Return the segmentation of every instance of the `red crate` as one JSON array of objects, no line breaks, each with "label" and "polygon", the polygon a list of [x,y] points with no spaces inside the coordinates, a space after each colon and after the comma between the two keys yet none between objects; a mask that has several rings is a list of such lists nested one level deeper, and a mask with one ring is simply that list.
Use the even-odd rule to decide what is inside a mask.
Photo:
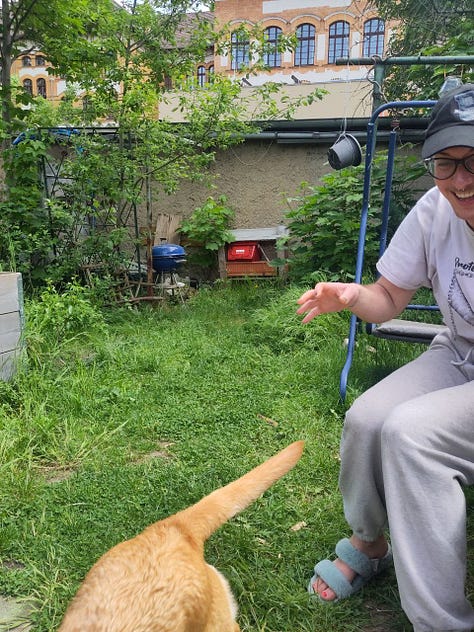
[{"label": "red crate", "polygon": [[227,261],[259,261],[261,258],[260,250],[257,242],[246,241],[248,242],[236,242],[229,244],[227,252]]},{"label": "red crate", "polygon": [[228,277],[239,277],[252,276],[256,277],[277,276],[278,272],[277,268],[269,265],[266,261],[247,262],[247,261],[230,261],[226,263],[226,273]]}]

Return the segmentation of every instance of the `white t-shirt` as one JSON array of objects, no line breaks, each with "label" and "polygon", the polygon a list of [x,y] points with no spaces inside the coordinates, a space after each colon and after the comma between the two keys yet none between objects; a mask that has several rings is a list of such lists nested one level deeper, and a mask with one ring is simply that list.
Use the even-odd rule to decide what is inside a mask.
[{"label": "white t-shirt", "polygon": [[395,285],[404,289],[416,289],[423,286],[432,289],[445,323],[451,330],[454,335],[463,337],[474,343],[474,233],[464,220],[457,217],[448,201],[439,191],[438,187],[433,187],[416,204],[399,226],[389,245],[376,266],[379,273]]}]

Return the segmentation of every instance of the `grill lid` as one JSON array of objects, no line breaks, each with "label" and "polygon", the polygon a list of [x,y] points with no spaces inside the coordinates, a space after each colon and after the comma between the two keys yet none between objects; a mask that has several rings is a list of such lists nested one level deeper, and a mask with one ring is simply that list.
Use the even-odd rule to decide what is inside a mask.
[{"label": "grill lid", "polygon": [[152,256],[158,258],[174,258],[178,257],[181,258],[185,256],[185,251],[183,247],[179,245],[175,244],[167,244],[169,243],[156,246],[152,247]]}]

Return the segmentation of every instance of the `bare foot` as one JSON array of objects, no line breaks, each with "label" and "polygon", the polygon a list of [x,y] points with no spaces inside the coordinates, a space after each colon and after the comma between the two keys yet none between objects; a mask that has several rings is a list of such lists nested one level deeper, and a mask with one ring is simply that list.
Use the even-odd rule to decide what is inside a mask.
[{"label": "bare foot", "polygon": [[[361,540],[353,534],[350,538],[351,544],[371,559],[380,559],[384,557],[388,549],[388,544],[383,534],[374,542],[368,542]],[[312,585],[313,589],[323,600],[332,601],[336,598],[336,593],[320,578],[318,578]],[[334,561],[335,566],[339,569],[350,583],[356,578],[356,572],[340,559]]]}]

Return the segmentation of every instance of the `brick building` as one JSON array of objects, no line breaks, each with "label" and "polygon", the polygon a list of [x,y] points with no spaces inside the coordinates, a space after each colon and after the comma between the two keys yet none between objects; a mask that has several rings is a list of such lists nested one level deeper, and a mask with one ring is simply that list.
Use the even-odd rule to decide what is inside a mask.
[{"label": "brick building", "polygon": [[367,0],[259,0],[215,0],[215,17],[217,25],[228,25],[231,31],[230,55],[216,55],[213,69],[217,73],[236,74],[242,66],[252,65],[249,55],[249,43],[239,37],[238,30],[242,25],[257,26],[264,30],[266,39],[271,43],[276,43],[280,34],[296,37],[297,45],[295,50],[281,53],[272,51],[263,59],[269,70],[251,77],[251,83],[260,83],[269,79],[289,83],[307,82],[314,83],[347,78],[359,79],[366,76],[368,68],[342,67],[335,64],[337,58],[383,56],[390,36],[390,30]]},{"label": "brick building", "polygon": [[[394,24],[385,24],[369,0],[216,0],[214,14],[207,14],[214,18],[217,30],[224,27],[229,31],[229,44],[224,52],[211,51],[197,68],[197,83],[202,86],[211,79],[213,73],[226,75],[240,80],[243,87],[250,90],[269,81],[282,83],[282,95],[290,98],[305,97],[317,87],[329,92],[323,101],[316,101],[295,113],[296,119],[318,119],[368,117],[372,109],[373,73],[372,64],[362,65],[336,64],[336,60],[342,58],[371,58],[385,55]],[[257,68],[252,57],[252,43],[245,35],[246,27],[250,33],[253,28],[260,28],[269,44],[269,50]],[[173,97],[168,104],[160,104],[160,117],[180,120]],[[274,46],[281,35],[296,39],[296,49],[277,52]]]}]

